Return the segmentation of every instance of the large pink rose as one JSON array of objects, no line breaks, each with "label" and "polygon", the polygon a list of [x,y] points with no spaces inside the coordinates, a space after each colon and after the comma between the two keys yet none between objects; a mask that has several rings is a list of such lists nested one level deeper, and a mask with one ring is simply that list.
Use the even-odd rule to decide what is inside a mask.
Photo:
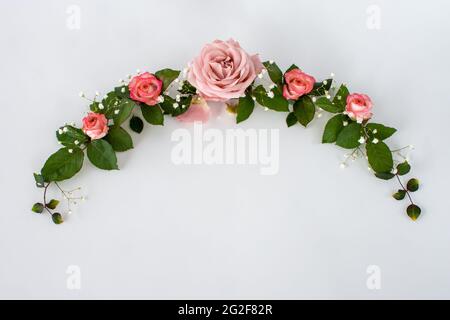
[{"label": "large pink rose", "polygon": [[162,89],[162,81],[158,79],[154,74],[146,72],[132,78],[129,84],[129,88],[130,94],[131,99],[142,102],[148,105],[152,106],[158,103],[158,97],[160,96]]},{"label": "large pink rose", "polygon": [[284,74],[285,84],[283,87],[283,96],[287,99],[297,100],[300,97],[311,92],[314,86],[315,82],[315,78],[303,72],[299,69],[294,69]]},{"label": "large pink rose", "polygon": [[367,95],[363,94],[354,93],[347,96],[346,106],[344,114],[346,114],[353,120],[355,120],[360,123],[365,120],[371,119],[372,115],[372,101]]},{"label": "large pink rose", "polygon": [[208,121],[210,116],[210,109],[208,105],[204,99],[202,98],[194,98],[188,110],[182,114],[178,116],[177,115],[177,120],[188,123],[195,122],[199,121],[204,123]]},{"label": "large pink rose", "polygon": [[109,129],[107,124],[109,123],[104,114],[101,114],[90,112],[87,116],[83,118],[82,123],[83,121],[83,127],[82,129],[84,133],[94,140],[103,138],[107,134]]},{"label": "large pink rose", "polygon": [[205,46],[198,57],[191,62],[188,76],[188,80],[198,91],[201,96],[207,100],[214,101],[224,101],[242,96],[249,85],[253,82],[257,75],[262,71],[263,67],[258,55],[250,55],[241,48],[238,42],[231,39],[227,41],[216,40],[212,43]]}]

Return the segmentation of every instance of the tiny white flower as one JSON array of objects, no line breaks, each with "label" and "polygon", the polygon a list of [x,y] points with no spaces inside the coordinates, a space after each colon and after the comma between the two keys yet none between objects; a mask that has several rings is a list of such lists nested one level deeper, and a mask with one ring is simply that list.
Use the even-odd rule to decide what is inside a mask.
[{"label": "tiny white flower", "polygon": [[177,77],[174,81],[176,83],[178,83],[180,81]]},{"label": "tiny white flower", "polygon": [[262,79],[263,78],[263,74],[261,73],[259,73],[258,76],[259,79]]},{"label": "tiny white flower", "polygon": [[408,147],[412,150],[415,148],[414,145],[409,145]]},{"label": "tiny white flower", "polygon": [[330,75],[332,78],[336,75],[332,72]]},{"label": "tiny white flower", "polygon": [[73,149],[68,149],[68,151],[69,153],[73,153]]},{"label": "tiny white flower", "polygon": [[136,69],[136,73],[139,74],[141,72],[140,69]]},{"label": "tiny white flower", "polygon": [[361,145],[362,144],[366,142],[366,140],[362,135],[358,141]]},{"label": "tiny white flower", "polygon": [[363,119],[361,118],[357,118],[356,121],[359,125],[360,124],[363,122]]},{"label": "tiny white flower", "polygon": [[340,100],[343,98],[339,95],[338,97],[337,95],[337,99]]},{"label": "tiny white flower", "polygon": [[183,105],[181,107],[182,109],[186,107],[187,106]]},{"label": "tiny white flower", "polygon": [[160,103],[164,102],[164,98],[161,94],[158,98],[158,102]]},{"label": "tiny white flower", "polygon": [[175,109],[179,107],[179,104],[178,103],[174,103],[173,106]]},{"label": "tiny white flower", "polygon": [[372,143],[376,144],[380,141],[376,138],[374,138],[372,141]]},{"label": "tiny white flower", "polygon": [[80,91],[82,92],[79,92],[79,97],[84,98],[82,97],[86,97],[85,96],[84,92]]},{"label": "tiny white flower", "polygon": [[176,101],[179,102],[181,98],[181,97],[178,93],[176,96]]},{"label": "tiny white flower", "polygon": [[391,172],[393,174],[397,174],[398,170],[395,168],[393,168]]},{"label": "tiny white flower", "polygon": [[118,101],[117,100],[114,104],[116,107],[118,105]]},{"label": "tiny white flower", "polygon": [[101,102],[98,107],[99,107],[100,110],[103,110],[104,108],[104,106]]},{"label": "tiny white flower", "polygon": [[119,79],[118,82],[121,83],[123,82],[123,79]]},{"label": "tiny white flower", "polygon": [[60,135],[63,133],[63,130],[59,129],[58,132]]},{"label": "tiny white flower", "polygon": [[368,166],[368,171],[372,171],[372,168]]},{"label": "tiny white flower", "polygon": [[117,114],[115,115],[119,114],[120,110],[118,109],[114,111],[114,114]]},{"label": "tiny white flower", "polygon": [[327,85],[327,80],[324,80],[323,83],[325,85]]},{"label": "tiny white flower", "polygon": [[63,132],[67,132],[68,130],[67,126],[66,128],[65,126],[63,129]]},{"label": "tiny white flower", "polygon": [[319,118],[323,117],[322,116],[322,113],[318,113],[317,116]]},{"label": "tiny white flower", "polygon": [[312,97],[312,101],[315,102],[316,102],[317,98],[316,97]]},{"label": "tiny white flower", "polygon": [[79,140],[75,140],[74,143],[76,145],[80,144],[79,143]]},{"label": "tiny white flower", "polygon": [[270,98],[273,98],[274,97],[274,93],[272,91],[268,91],[270,92],[267,92],[267,96]]},{"label": "tiny white flower", "polygon": [[95,93],[95,96],[99,96],[100,94],[97,90]]},{"label": "tiny white flower", "polygon": [[343,126],[347,126],[348,124],[348,122],[347,121],[343,121]]},{"label": "tiny white flower", "polygon": [[267,111],[270,109],[267,107],[265,107],[264,110]]},{"label": "tiny white flower", "polygon": [[341,163],[340,166],[341,169],[344,169],[348,166],[344,163]]},{"label": "tiny white flower", "polygon": [[326,96],[327,99],[331,99],[331,97],[329,94],[327,95]]},{"label": "tiny white flower", "polygon": [[256,101],[256,97],[252,96],[252,100],[255,101]]},{"label": "tiny white flower", "polygon": [[372,132],[375,134],[378,132],[377,129],[374,129]]},{"label": "tiny white flower", "polygon": [[271,84],[269,87],[270,89],[274,89],[276,87],[275,84]]},{"label": "tiny white flower", "polygon": [[82,144],[81,143],[80,148],[84,148],[85,146],[86,145]]},{"label": "tiny white flower", "polygon": [[123,93],[125,93],[126,89],[125,91],[125,88],[122,88],[121,91]]}]

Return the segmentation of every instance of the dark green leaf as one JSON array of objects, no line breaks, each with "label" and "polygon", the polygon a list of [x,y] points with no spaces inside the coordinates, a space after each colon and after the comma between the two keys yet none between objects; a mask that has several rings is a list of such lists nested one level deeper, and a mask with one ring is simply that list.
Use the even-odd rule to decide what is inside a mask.
[{"label": "dark green leaf", "polygon": [[400,175],[404,175],[410,172],[411,167],[407,161],[404,162],[397,165],[397,174]]},{"label": "dark green leaf", "polygon": [[281,87],[283,82],[283,74],[282,72],[275,62],[270,63],[269,61],[265,61],[267,62],[263,62],[264,67],[266,68],[270,78],[275,84]]},{"label": "dark green leaf", "polygon": [[137,105],[135,102],[130,99],[125,98],[121,100],[120,100],[119,104],[113,107],[109,108],[106,114],[106,118],[113,119],[114,123],[114,126],[119,126],[124,122],[131,116],[133,109]]},{"label": "dark green leaf", "polygon": [[118,98],[130,98],[130,93],[128,85],[124,85],[114,88],[114,92]]},{"label": "dark green leaf", "polygon": [[61,214],[59,213],[53,213],[52,216],[52,221],[56,224],[60,224],[64,222],[64,221]]},{"label": "dark green leaf", "polygon": [[309,96],[302,96],[295,102],[293,106],[294,112],[297,118],[300,123],[301,124],[306,127],[314,118],[315,112],[315,106],[312,100]]},{"label": "dark green leaf", "polygon": [[292,113],[289,113],[286,119],[286,123],[288,127],[290,127],[294,125],[298,122],[298,120],[294,112],[290,112]]},{"label": "dark green leaf", "polygon": [[197,91],[195,87],[187,81],[183,81],[182,88],[179,90],[178,91],[183,94],[187,94],[192,95],[196,94]]},{"label": "dark green leaf", "polygon": [[143,129],[144,124],[143,123],[142,119],[136,116],[134,116],[130,119],[130,123],[129,123],[131,130],[137,133],[141,133]]},{"label": "dark green leaf", "polygon": [[58,200],[54,199],[51,200],[51,201],[46,204],[46,207],[53,210],[54,209],[57,207],[60,202]]},{"label": "dark green leaf", "polygon": [[174,109],[173,105],[176,101],[175,99],[169,96],[165,95],[163,95],[164,99],[164,101],[160,103],[159,104],[159,105],[162,109],[164,114],[168,114],[172,115],[174,113]]},{"label": "dark green leaf", "polygon": [[259,104],[272,110],[283,112],[289,112],[289,104],[287,100],[283,97],[279,88],[277,87],[273,88],[272,91],[274,95],[271,99],[267,94],[267,93],[263,86],[260,85],[254,89],[253,93],[256,99]]},{"label": "dark green leaf", "polygon": [[369,123],[365,126],[369,131],[369,133],[371,136],[380,140],[384,140],[388,138],[393,135],[396,131],[396,129],[395,128],[387,127],[381,124],[373,123]]},{"label": "dark green leaf", "polygon": [[115,151],[121,152],[126,151],[133,148],[133,144],[132,139],[128,132],[121,127],[111,127],[109,131],[107,136],[105,138],[111,145]]},{"label": "dark green leaf", "polygon": [[158,71],[155,74],[155,76],[163,82],[163,87],[162,89],[163,91],[167,89],[172,82],[179,76],[180,72],[181,71],[169,69],[163,69]]},{"label": "dark green leaf", "polygon": [[400,189],[395,193],[393,194],[393,198],[397,200],[403,200],[405,198],[406,192],[405,190],[401,189]]},{"label": "dark green leaf", "polygon": [[61,127],[56,131],[56,135],[57,139],[62,145],[73,148],[75,147],[79,147],[81,144],[85,144],[88,140],[88,138],[81,129],[76,128],[70,125],[66,125],[66,126]]},{"label": "dark green leaf", "polygon": [[286,73],[293,70],[298,69],[300,69],[294,64],[293,64],[286,70],[285,74]]},{"label": "dark green leaf", "polygon": [[322,96],[326,94],[326,91],[329,91],[331,87],[333,80],[334,79],[327,79],[322,82],[316,82],[314,85],[313,90],[308,94],[311,96]]},{"label": "dark green leaf", "polygon": [[236,122],[239,123],[249,118],[249,117],[252,113],[254,109],[254,105],[255,105],[253,98],[249,95],[248,94],[244,97],[240,97],[238,102],[237,109],[237,113]]},{"label": "dark green leaf", "polygon": [[407,213],[410,218],[414,221],[420,216],[421,212],[421,211],[420,207],[414,204],[412,204],[407,207]]},{"label": "dark green leaf", "polygon": [[44,209],[44,205],[41,203],[36,203],[33,205],[31,210],[36,213],[42,213]]},{"label": "dark green leaf", "polygon": [[381,179],[386,180],[393,179],[391,178],[395,177],[395,175],[389,172],[382,172],[378,173],[375,173],[375,175],[376,177]]},{"label": "dark green leaf", "polygon": [[407,189],[412,192],[414,192],[418,190],[419,188],[419,180],[415,178],[411,178],[407,183]]},{"label": "dark green leaf", "polygon": [[336,105],[326,97],[320,97],[315,101],[316,106],[328,112],[333,113],[338,113],[342,112],[341,107],[340,105]]},{"label": "dark green leaf", "polygon": [[87,155],[92,164],[101,169],[108,170],[118,169],[116,155],[112,146],[106,141],[102,139],[97,139],[99,140],[94,140],[88,145],[87,150]]},{"label": "dark green leaf", "polygon": [[150,106],[146,105],[141,105],[141,108],[142,114],[145,120],[149,123],[153,125],[163,125],[164,123],[164,118],[163,113],[159,105]]},{"label": "dark green leaf", "polygon": [[36,181],[36,186],[39,188],[43,188],[45,186],[45,182],[44,179],[42,175],[37,173],[32,174],[34,175],[35,183]]},{"label": "dark green leaf", "polygon": [[384,143],[380,141],[381,142],[375,143],[366,143],[366,150],[369,164],[374,171],[378,173],[382,172],[387,173],[392,171],[393,165],[393,161],[392,154],[388,146]]},{"label": "dark green leaf", "polygon": [[336,142],[337,145],[344,148],[349,149],[353,149],[359,146],[360,144],[359,140],[361,136],[362,132],[362,126],[355,122],[353,122],[344,127],[338,135]]},{"label": "dark green leaf", "polygon": [[332,143],[336,141],[339,134],[344,127],[343,122],[345,118],[345,116],[341,114],[338,114],[331,118],[327,123],[325,127],[322,139],[322,143]]},{"label": "dark green leaf", "polygon": [[185,96],[181,97],[180,102],[178,102],[178,108],[174,108],[172,114],[173,118],[174,117],[178,116],[186,112],[189,108],[190,107],[193,96],[191,95],[187,96]]},{"label": "dark green leaf", "polygon": [[339,87],[339,88],[333,99],[333,104],[338,107],[341,111],[345,110],[347,96],[349,95],[349,91],[347,87],[343,84]]},{"label": "dark green leaf", "polygon": [[55,181],[60,181],[68,179],[75,175],[82,167],[84,156],[84,154],[82,150],[76,147],[72,148],[65,147],[60,149],[49,157],[42,168],[41,173],[43,177],[46,182]]}]

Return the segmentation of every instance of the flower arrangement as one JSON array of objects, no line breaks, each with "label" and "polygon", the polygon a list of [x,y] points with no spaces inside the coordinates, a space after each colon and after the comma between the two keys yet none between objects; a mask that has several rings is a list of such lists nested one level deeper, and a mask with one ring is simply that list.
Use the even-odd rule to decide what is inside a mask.
[{"label": "flower arrangement", "polygon": [[[294,64],[283,72],[274,61],[261,62],[258,55],[249,55],[235,40],[225,41],[217,40],[205,46],[197,57],[182,71],[163,69],[154,73],[140,72],[124,81],[100,100],[98,92],[90,103],[90,111],[82,120],[82,128],[77,128],[74,124],[61,126],[56,132],[56,137],[62,147],[48,158],[40,172],[34,174],[36,186],[43,189],[43,202],[34,203],[32,211],[38,213],[48,212],[54,223],[59,224],[65,219],[56,209],[60,202],[55,199],[47,200],[47,190],[52,184],[60,189],[70,208],[70,204],[82,198],[73,196],[74,190],[66,191],[61,188],[60,181],[70,179],[82,169],[85,154],[94,166],[104,170],[118,170],[116,152],[123,152],[133,148],[132,138],[123,126],[127,120],[132,131],[142,133],[143,121],[140,116],[133,115],[133,111],[139,109],[145,121],[152,125],[164,125],[164,116],[172,116],[183,122],[207,121],[210,115],[208,101],[220,101],[234,106],[237,124],[249,118],[257,104],[268,110],[287,113],[286,122],[288,127],[299,124],[306,127],[316,116],[320,117],[324,111],[332,114],[324,129],[321,143],[333,143],[340,147],[351,150],[349,158],[365,157],[371,170],[377,178],[385,180],[396,178],[401,188],[392,195],[397,200],[409,199],[406,214],[415,221],[421,213],[421,209],[413,202],[411,194],[419,189],[419,181],[414,178],[408,180],[405,186],[400,177],[409,173],[411,167],[401,149],[391,150],[385,141],[395,133],[396,129],[370,121],[373,115],[373,103],[367,94],[351,93],[345,84],[336,86],[332,77],[319,82]],[[340,165],[346,167],[346,161]]]}]

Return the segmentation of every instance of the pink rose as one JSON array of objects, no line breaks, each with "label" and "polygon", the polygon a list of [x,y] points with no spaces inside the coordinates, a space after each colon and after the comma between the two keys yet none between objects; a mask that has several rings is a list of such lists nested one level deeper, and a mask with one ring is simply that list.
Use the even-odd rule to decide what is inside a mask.
[{"label": "pink rose", "polygon": [[181,121],[182,122],[187,122],[189,123],[199,121],[204,123],[208,121],[209,119],[210,113],[210,109],[206,102],[203,98],[193,98],[193,99],[190,106],[188,110],[182,114],[178,116],[177,115],[177,120]]},{"label": "pink rose", "polygon": [[162,90],[162,81],[152,74],[146,72],[132,78],[129,84],[129,88],[130,94],[131,99],[142,102],[148,105],[152,106],[158,103],[158,98]]},{"label": "pink rose", "polygon": [[372,116],[372,101],[367,95],[354,93],[347,96],[346,102],[346,106],[344,114],[346,114],[353,120],[355,120],[360,123],[364,120],[369,120]]},{"label": "pink rose", "polygon": [[315,78],[303,72],[299,69],[293,69],[284,74],[285,84],[283,87],[283,96],[287,99],[296,100],[300,97],[311,92],[314,86],[315,82]]},{"label": "pink rose", "polygon": [[262,71],[263,67],[258,55],[251,56],[242,49],[238,42],[231,39],[227,41],[216,40],[212,43],[205,46],[198,57],[191,62],[188,76],[188,80],[198,91],[201,96],[207,100],[214,101],[224,101],[235,98],[241,97],[259,73]]},{"label": "pink rose", "polygon": [[107,124],[109,123],[104,114],[100,114],[91,112],[89,112],[87,116],[83,118],[82,123],[83,121],[83,127],[82,129],[84,133],[94,140],[103,138],[107,134],[109,129]]}]

